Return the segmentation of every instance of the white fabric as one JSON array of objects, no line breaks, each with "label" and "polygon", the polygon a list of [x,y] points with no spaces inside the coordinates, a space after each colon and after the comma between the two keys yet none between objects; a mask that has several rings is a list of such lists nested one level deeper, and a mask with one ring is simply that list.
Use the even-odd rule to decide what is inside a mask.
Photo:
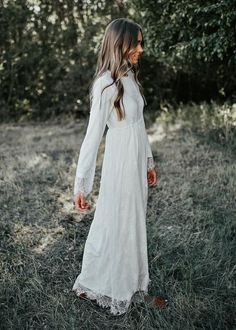
[{"label": "white fabric", "polygon": [[85,245],[81,271],[74,284],[73,289],[78,295],[85,291],[90,299],[96,299],[97,303],[104,307],[109,307],[112,314],[122,314],[126,312],[136,292],[147,294],[148,290],[149,279],[147,249],[146,224],[146,213],[148,192],[147,171],[155,166],[151,149],[146,130],[143,115],[144,102],[134,78],[133,72],[129,71],[128,76],[121,78],[124,89],[123,102],[121,106],[125,113],[125,120],[118,121],[116,113],[113,107],[113,101],[116,95],[116,88],[115,84],[105,89],[101,97],[101,89],[112,82],[111,74],[108,69],[95,83],[93,91],[93,98],[87,131],[80,150],[74,185],[74,194],[81,191],[86,197],[92,190],[96,165],[97,153],[106,125],[108,126],[99,192],[96,204],[96,209]]}]

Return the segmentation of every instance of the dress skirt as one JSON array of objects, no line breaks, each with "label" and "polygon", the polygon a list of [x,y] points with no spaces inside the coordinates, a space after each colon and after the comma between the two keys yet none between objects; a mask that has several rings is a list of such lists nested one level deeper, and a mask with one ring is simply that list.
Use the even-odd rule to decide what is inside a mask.
[{"label": "dress skirt", "polygon": [[82,263],[82,269],[73,286],[73,290],[78,294],[87,293],[88,298],[96,300],[97,304],[103,307],[108,307],[113,315],[123,314],[127,311],[135,294],[141,292],[147,294],[149,281],[146,224],[146,217],[148,190],[147,175],[147,149],[145,123],[142,115],[138,120],[123,127],[110,127],[106,133],[105,148],[100,185],[94,216],[85,244]]}]

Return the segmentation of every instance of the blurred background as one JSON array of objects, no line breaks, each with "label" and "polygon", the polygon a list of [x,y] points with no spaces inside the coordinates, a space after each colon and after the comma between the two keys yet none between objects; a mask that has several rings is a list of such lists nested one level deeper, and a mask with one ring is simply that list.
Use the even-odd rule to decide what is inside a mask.
[{"label": "blurred background", "polygon": [[145,50],[141,59],[141,71],[140,78],[145,89],[149,110],[157,115],[163,110],[169,111],[181,104],[203,103],[208,113],[211,109],[212,101],[221,105],[227,102],[229,111],[232,115],[231,105],[236,101],[236,13],[233,1],[223,0],[219,1],[157,0],[130,0],[104,1],[58,0],[49,1],[43,0],[18,0],[14,1],[2,0],[0,19],[0,84],[0,120],[43,120],[64,114],[76,118],[88,114],[89,99],[88,88],[95,70],[97,53],[106,25],[112,20],[118,17],[128,17],[138,22],[143,28],[145,44]]}]

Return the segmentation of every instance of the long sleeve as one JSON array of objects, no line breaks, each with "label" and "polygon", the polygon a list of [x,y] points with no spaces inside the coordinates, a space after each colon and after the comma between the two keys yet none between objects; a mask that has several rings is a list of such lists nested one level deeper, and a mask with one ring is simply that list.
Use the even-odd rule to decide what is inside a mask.
[{"label": "long sleeve", "polygon": [[98,149],[103,135],[110,112],[111,108],[112,89],[109,87],[105,89],[101,95],[103,88],[108,85],[105,78],[100,76],[95,82],[92,93],[92,102],[88,124],[86,134],[82,143],[79,156],[74,183],[74,195],[79,192],[83,193],[85,197],[92,191],[95,173],[97,156]]},{"label": "long sleeve", "polygon": [[151,148],[150,143],[149,141],[147,131],[146,134],[146,140],[147,156],[147,170],[149,170],[155,168],[155,164]]}]

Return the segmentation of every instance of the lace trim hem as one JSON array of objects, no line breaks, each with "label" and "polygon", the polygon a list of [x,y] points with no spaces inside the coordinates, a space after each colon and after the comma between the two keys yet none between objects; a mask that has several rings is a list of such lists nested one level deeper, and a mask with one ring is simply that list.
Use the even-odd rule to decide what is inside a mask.
[{"label": "lace trim hem", "polygon": [[[133,293],[133,295],[130,300],[121,300],[115,299],[105,295],[93,291],[87,288],[80,284],[77,284],[75,288],[73,290],[76,294],[78,296],[83,293],[86,293],[87,297],[92,300],[95,300],[98,305],[104,308],[110,308],[110,313],[114,315],[121,315],[127,312],[128,309],[132,301],[133,302],[141,302],[145,299],[143,297],[148,294],[148,289],[140,290]],[[149,280],[150,284],[151,280]]]}]

